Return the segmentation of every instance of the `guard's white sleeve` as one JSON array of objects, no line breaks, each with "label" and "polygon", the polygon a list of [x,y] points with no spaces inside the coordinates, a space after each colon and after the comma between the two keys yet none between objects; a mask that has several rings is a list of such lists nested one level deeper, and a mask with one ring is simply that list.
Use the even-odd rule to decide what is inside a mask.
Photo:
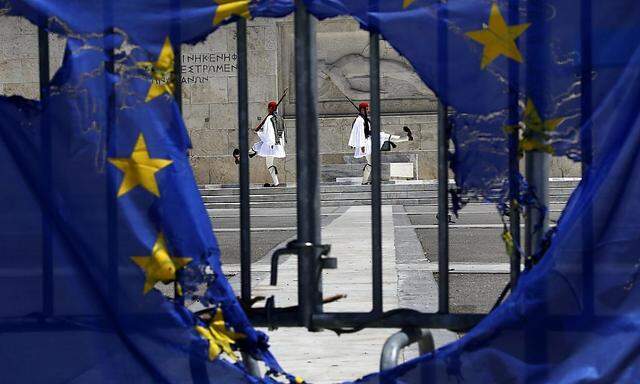
[{"label": "guard's white sleeve", "polygon": [[348,145],[354,148],[364,147],[366,142],[365,134],[364,119],[360,116],[358,116],[353,125]]},{"label": "guard's white sleeve", "polygon": [[262,130],[258,131],[258,135],[260,139],[264,144],[272,146],[276,144],[275,139],[275,132],[272,121],[272,116],[269,116],[265,122]]}]

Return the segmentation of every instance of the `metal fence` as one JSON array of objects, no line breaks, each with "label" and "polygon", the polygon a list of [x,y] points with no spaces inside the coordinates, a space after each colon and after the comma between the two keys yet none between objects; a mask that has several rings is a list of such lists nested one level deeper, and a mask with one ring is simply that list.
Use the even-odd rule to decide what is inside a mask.
[{"label": "metal fence", "polygon": [[[252,296],[249,160],[247,21],[241,18],[237,22],[238,135],[240,154],[240,220],[241,298],[254,325],[272,327],[304,327],[312,331],[331,329],[340,332],[352,332],[366,328],[445,329],[464,332],[476,324],[486,315],[471,313],[450,313],[449,296],[449,188],[448,184],[449,136],[448,107],[442,104],[438,105],[438,190],[438,312],[426,313],[410,309],[383,310],[382,263],[380,117],[380,35],[370,32],[370,80],[372,156],[371,212],[372,224],[371,238],[372,244],[372,310],[368,312],[325,312],[323,308],[323,293],[322,273],[324,269],[335,268],[339,260],[330,257],[330,246],[321,242],[321,226],[320,167],[318,133],[316,53],[316,20],[308,13],[302,0],[296,0],[295,25],[296,147],[297,175],[297,239],[275,253],[272,265],[272,282],[277,280],[278,257],[284,254],[296,255],[298,268],[298,305],[291,307],[278,307],[272,298],[268,299],[264,308],[251,308]],[[548,154],[532,154],[527,159],[527,178],[543,204],[547,204],[548,176]],[[515,287],[521,269],[522,259],[520,252],[520,210],[513,202],[510,211],[510,232],[516,245],[511,256],[510,286]],[[49,45],[47,33],[40,28],[38,35],[39,49],[39,71],[41,99],[49,83]],[[537,219],[534,212],[529,213],[525,224],[526,254],[531,254],[543,231],[532,229]],[[44,313],[51,313],[51,288],[52,264],[45,254],[44,265]],[[519,169],[518,146],[518,132],[513,132],[509,140],[510,164],[511,176]],[[180,48],[175,49],[176,100],[181,106],[180,52]],[[513,125],[518,123],[518,93],[511,92],[509,120]],[[446,33],[442,24],[437,49],[443,63],[447,52]],[[517,64],[511,60],[509,78],[513,89],[518,89]],[[511,202],[515,201],[518,191],[518,180],[512,177],[510,181]],[[518,7],[509,7],[510,24],[517,24]],[[447,68],[439,68],[439,80],[447,82]],[[402,343],[417,339],[409,333]]]},{"label": "metal fence", "polygon": [[[296,255],[298,264],[298,306],[279,308],[271,297],[264,308],[247,308],[247,312],[254,325],[273,327],[305,327],[313,331],[329,329],[341,332],[351,332],[366,328],[444,328],[457,331],[468,330],[480,321],[484,315],[471,313],[450,313],[449,298],[449,230],[448,226],[449,194],[448,178],[449,142],[448,107],[440,104],[438,110],[438,258],[439,262],[438,309],[437,313],[425,313],[410,309],[383,310],[381,196],[380,117],[380,35],[370,32],[370,88],[372,155],[371,214],[372,224],[371,240],[372,244],[372,283],[371,287],[372,307],[371,312],[325,312],[323,308],[322,270],[335,267],[339,261],[330,257],[330,246],[322,243],[320,232],[321,217],[317,103],[318,97],[316,82],[316,21],[306,10],[303,1],[296,1],[295,27],[296,134],[297,186],[297,239],[289,243],[285,249],[277,250],[272,261],[272,282],[277,281],[278,257],[283,254]],[[246,26],[246,21],[237,21],[238,80],[240,164],[241,288],[241,300],[249,307],[252,300],[250,248],[250,207],[248,153]],[[515,285],[520,269],[520,257],[517,246],[512,259],[511,282]],[[515,208],[510,225],[515,239],[519,239],[519,214]],[[443,38],[437,48],[440,55],[447,55],[447,41]],[[445,68],[440,68],[440,78],[445,82],[448,75]],[[515,137],[514,157],[517,164],[517,137]]]}]

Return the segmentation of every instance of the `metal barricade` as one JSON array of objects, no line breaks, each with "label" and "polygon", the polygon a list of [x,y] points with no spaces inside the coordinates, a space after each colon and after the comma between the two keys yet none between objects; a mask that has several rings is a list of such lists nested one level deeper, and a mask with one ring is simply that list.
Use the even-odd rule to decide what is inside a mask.
[{"label": "metal barricade", "polygon": [[[248,314],[254,325],[270,327],[305,327],[312,331],[330,329],[340,332],[351,332],[366,328],[446,329],[465,332],[479,322],[485,315],[472,313],[449,313],[449,236],[448,219],[449,203],[448,196],[449,126],[447,105],[438,104],[438,249],[439,260],[438,313],[425,313],[410,309],[383,310],[381,196],[380,117],[380,35],[370,32],[370,66],[372,162],[371,208],[372,228],[372,310],[368,312],[324,312],[322,298],[322,269],[336,268],[337,260],[328,257],[329,248],[320,241],[320,189],[317,103],[315,34],[316,20],[308,13],[302,0],[297,0],[295,18],[296,137],[298,238],[283,249],[275,252],[272,262],[271,282],[276,284],[278,257],[283,254],[296,254],[298,263],[298,306],[279,308],[271,297],[264,308],[248,308]],[[241,20],[237,22],[238,54],[239,139],[241,152],[240,177],[241,257],[241,281],[242,301],[251,303],[250,248],[249,244],[250,228],[249,215],[250,205],[248,167],[247,114],[246,22]],[[512,210],[511,230],[515,240],[519,239],[519,211],[515,206]],[[439,55],[447,55],[446,26],[440,25]],[[520,254],[512,255],[512,285],[520,272]],[[517,136],[511,139],[515,145],[512,152],[513,166],[518,167],[517,148]],[[513,118],[518,119],[517,94],[513,94]],[[440,81],[446,81],[448,75],[445,68],[439,68]],[[512,80],[517,82],[517,75]]]},{"label": "metal barricade", "polygon": [[[272,282],[277,282],[277,257],[283,253],[297,254],[298,272],[298,306],[279,308],[273,299],[269,299],[265,308],[249,308],[252,302],[251,241],[249,172],[249,153],[247,21],[241,17],[237,22],[238,139],[240,154],[239,180],[240,184],[240,234],[241,298],[254,325],[272,327],[304,327],[312,331],[327,329],[342,331],[355,331],[366,328],[402,328],[401,332],[391,337],[381,368],[391,367],[396,360],[397,351],[411,342],[422,340],[422,353],[433,349],[433,342],[427,329],[441,328],[456,331],[466,331],[479,322],[485,315],[472,313],[450,313],[449,296],[449,187],[448,183],[449,157],[449,126],[447,105],[438,104],[438,255],[439,259],[438,309],[437,313],[425,313],[410,309],[383,310],[381,180],[380,129],[380,35],[370,32],[370,69],[372,152],[371,216],[372,220],[372,310],[368,312],[325,312],[323,308],[322,269],[336,268],[338,261],[329,257],[330,247],[321,242],[320,159],[319,155],[317,103],[318,99],[316,63],[316,20],[308,13],[303,0],[296,0],[295,27],[296,134],[297,188],[297,240],[288,244],[286,249],[276,252],[272,270]],[[510,232],[515,244],[511,260],[510,286],[514,288],[520,272],[522,259],[520,253],[520,211],[515,202],[518,192],[519,180],[510,177]],[[542,155],[527,158],[527,177],[545,204],[548,194],[548,158]],[[49,81],[49,45],[47,33],[41,28],[38,33],[41,99]],[[44,254],[43,314],[51,313],[53,307],[51,254]],[[531,213],[526,223],[526,257],[531,255],[542,231],[534,232],[535,217]],[[509,136],[510,174],[519,169],[518,146],[518,133],[514,132]],[[181,107],[181,56],[179,46],[175,54],[176,100]],[[511,91],[509,98],[509,121],[515,125],[519,120],[517,91]],[[444,63],[447,52],[446,27],[443,23],[439,28],[440,40],[436,48]],[[517,63],[509,61],[509,81],[512,89],[519,89]],[[509,24],[518,24],[518,0],[509,0]],[[589,84],[583,84],[584,110],[590,106]],[[438,68],[440,81],[447,82],[447,68]],[[117,265],[110,265],[110,270],[117,272]],[[589,73],[589,62],[582,72]]]}]

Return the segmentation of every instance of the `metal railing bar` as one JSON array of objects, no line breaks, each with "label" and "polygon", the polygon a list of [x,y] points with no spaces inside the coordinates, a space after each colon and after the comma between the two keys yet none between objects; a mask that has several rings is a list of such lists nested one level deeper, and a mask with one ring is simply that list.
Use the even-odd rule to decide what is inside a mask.
[{"label": "metal railing bar", "polygon": [[[177,18],[171,23],[170,40],[174,53],[174,64],[173,73],[174,89],[173,96],[181,114],[183,110],[182,91],[182,40],[181,25]],[[172,11],[177,15],[181,10],[181,4],[180,0],[172,0]]]},{"label": "metal railing bar", "polygon": [[[42,247],[43,253],[42,266],[43,270],[42,291],[42,296],[43,314],[50,317],[53,313],[53,295],[54,291],[53,276],[53,243],[50,218],[45,214],[46,210],[43,210],[42,221]],[[50,79],[49,41],[47,31],[42,28],[38,28],[38,46],[40,99],[44,110]],[[50,127],[46,124],[48,119],[44,118],[42,121],[41,131],[42,159],[41,165],[43,170],[43,176],[42,180],[45,192],[50,190],[52,182],[51,154],[52,148]],[[47,204],[51,204],[49,193],[44,193]]]},{"label": "metal railing bar", "polygon": [[[181,115],[183,111],[182,90],[182,61],[181,28],[180,24],[177,22],[173,22],[171,26],[171,36],[170,41],[173,46],[174,53],[173,72],[173,79],[171,79],[174,83],[173,96]],[[185,302],[184,297],[181,292],[180,286],[177,277],[174,283],[174,300],[179,304],[183,306]],[[174,0],[172,5],[174,12],[179,13],[180,9],[180,2]],[[180,271],[176,274],[179,275]]]},{"label": "metal railing bar", "polygon": [[181,73],[182,69],[182,49],[179,38],[178,40],[176,40],[177,43],[174,49],[174,77],[175,85],[174,94],[174,98],[181,113],[183,112],[182,82],[182,77]]},{"label": "metal railing bar", "polygon": [[[438,105],[438,213],[438,262],[439,267],[438,290],[438,313],[443,314],[449,313],[449,250],[448,205],[448,150],[449,132],[448,107],[439,100]],[[439,63],[446,63],[437,67],[440,93],[440,100],[446,99],[446,91],[448,83],[448,74],[447,61],[448,51],[447,26],[443,21],[447,16],[446,3],[438,10],[438,23],[437,28],[438,39],[437,54]]]},{"label": "metal railing bar", "polygon": [[260,367],[258,363],[250,354],[245,352],[241,352],[242,361],[249,374],[254,377],[259,379],[262,378],[260,370]]},{"label": "metal railing bar", "polygon": [[[520,274],[521,255],[520,252],[520,212],[517,200],[519,193],[519,180],[517,176],[519,172],[519,134],[518,130],[513,130],[508,137],[509,152],[508,150],[509,186],[509,231],[514,244],[510,258],[511,265],[510,284],[512,290],[515,288]],[[517,126],[519,121],[519,110],[518,105],[520,84],[519,77],[519,64],[511,59],[508,65],[508,79],[510,88],[508,98],[508,117],[509,125],[513,126]],[[519,23],[519,0],[509,0],[508,17],[510,25]]]},{"label": "metal railing bar", "polygon": [[353,313],[344,312],[336,313],[326,313],[315,315],[313,319],[316,324],[321,327],[335,329],[341,328],[345,329],[352,328],[398,328],[409,327],[449,329],[459,331],[466,331],[470,329],[474,326],[486,316],[485,314],[457,314],[449,313],[445,314],[435,313],[422,313],[409,310],[389,314],[385,313],[377,316],[371,314]]},{"label": "metal railing bar", "polygon": [[449,313],[449,231],[448,208],[448,147],[449,135],[448,108],[439,101],[438,106],[438,208],[438,265],[439,269],[438,288],[438,313]]},{"label": "metal railing bar", "polygon": [[44,101],[47,94],[48,87],[50,82],[50,58],[49,60],[50,53],[48,36],[48,32],[44,29],[40,27],[38,30],[38,42],[39,76],[40,98],[41,101]]},{"label": "metal railing bar", "polygon": [[[591,45],[592,33],[592,7],[591,0],[581,0],[581,23],[580,27],[581,39],[581,127],[588,123],[592,114],[592,49]],[[581,143],[582,141],[581,152],[582,176],[584,177],[586,170],[591,163],[592,159],[592,129],[581,129]]]},{"label": "metal railing bar", "polygon": [[[581,142],[582,174],[584,178],[592,162],[593,154],[593,127],[590,122],[592,115],[592,49],[591,45],[592,37],[592,31],[593,13],[591,0],[581,0],[581,7],[581,87]],[[594,260],[592,252],[586,252],[582,262],[583,276],[583,314],[589,316],[593,316],[595,311],[594,294],[595,289],[594,284]],[[594,226],[593,222],[594,214],[593,205],[583,216],[583,233],[584,249],[593,249]],[[585,129],[585,125],[589,125],[589,129]]]},{"label": "metal railing bar", "polygon": [[238,138],[240,154],[240,245],[241,271],[241,298],[244,303],[250,303],[252,298],[251,275],[251,241],[250,206],[249,149],[248,136],[249,132],[248,113],[248,75],[247,52],[247,21],[243,18],[239,18],[236,24],[237,30],[236,39],[237,43],[238,103]]},{"label": "metal railing bar", "polygon": [[[486,314],[450,313],[452,314],[421,313],[417,312],[410,315],[400,313],[385,317],[375,317],[368,313],[344,313],[324,313],[313,316],[318,325],[328,329],[373,328],[393,328],[414,327],[434,329],[448,329],[459,332],[464,332],[470,329],[483,320]],[[92,318],[85,316],[65,316],[59,318],[55,317],[46,322],[41,322],[39,318],[26,319],[22,317],[18,319],[4,319],[0,327],[0,332],[42,332],[72,330],[86,330],[90,327],[93,332],[98,326],[103,328],[105,332],[111,332],[113,321],[108,317],[102,317],[101,323],[89,325],[88,321],[96,321],[96,317]],[[253,325],[257,327],[299,327],[297,313],[290,311],[275,311],[269,319],[264,311],[253,309],[248,314]],[[571,331],[593,333],[590,323],[584,322],[584,314],[575,314],[571,315],[549,315],[548,331],[566,331],[566,323],[573,323],[575,328]],[[593,320],[598,322],[627,321],[632,322],[638,320],[632,315],[625,316],[601,314],[593,316]],[[175,329],[175,322],[168,320],[156,325],[160,328]],[[510,329],[522,331],[515,322]],[[156,316],[152,321],[159,321]]]},{"label": "metal railing bar", "polygon": [[[532,256],[537,250],[539,243],[549,228],[549,218],[541,208],[547,207],[549,198],[549,178],[550,154],[538,150],[525,152],[525,176],[530,188],[534,192],[536,200],[535,206],[527,205],[525,217],[525,241],[524,248],[526,260],[530,260]],[[545,115],[546,108],[546,97],[543,93],[549,81],[544,71],[538,71],[529,64],[525,72],[526,80],[527,95],[534,100],[537,109],[545,121],[549,117]],[[527,44],[528,56],[543,56],[548,55],[543,51],[534,51]],[[529,18],[537,16],[529,16],[527,22],[536,22]],[[531,41],[531,35],[526,35],[527,41]],[[544,141],[544,137],[540,137],[536,140]],[[549,36],[548,28],[544,36]]]},{"label": "metal railing bar", "polygon": [[382,350],[379,369],[382,371],[384,370],[393,368],[399,365],[401,353],[403,349],[417,342],[419,347],[419,355],[423,355],[435,351],[435,345],[433,337],[430,330],[417,328],[403,328],[403,329],[395,333],[386,340]]},{"label": "metal railing bar", "polygon": [[[469,314],[449,313],[445,314],[435,313],[425,313],[409,310],[396,311],[396,313],[388,313],[374,314],[370,312],[366,313],[336,312],[326,312],[312,315],[313,325],[320,328],[339,330],[374,328],[393,328],[414,327],[434,329],[448,329],[461,332],[466,332],[482,320],[487,314]],[[277,308],[268,313],[263,309],[253,309],[248,313],[251,323],[257,327],[298,327],[298,314],[294,308]]]},{"label": "metal railing bar", "polygon": [[[296,0],[295,22],[295,70],[296,92],[296,153],[297,175],[297,210],[298,242],[318,246],[321,239],[320,232],[321,228],[320,213],[321,206],[320,197],[319,152],[317,110],[318,91],[317,87],[316,54],[316,21],[308,12],[303,0]],[[298,324],[313,331],[312,314],[322,312],[322,280],[320,264],[320,252],[315,247],[302,247],[298,259]]]},{"label": "metal railing bar", "polygon": [[[119,288],[119,267],[118,252],[119,247],[118,224],[118,213],[117,188],[116,184],[111,181],[115,179],[109,176],[109,172],[116,172],[115,167],[107,167],[106,188],[107,210],[107,244],[108,266],[108,282],[109,302],[111,303],[113,312],[118,314]],[[106,76],[105,78],[105,91],[108,95],[106,109],[105,107],[106,121],[107,153],[111,155],[116,155],[117,139],[117,130],[115,124],[116,105],[115,94],[115,87]],[[115,54],[114,49],[107,50],[107,60],[105,66],[106,71],[110,73],[115,73]],[[114,12],[112,3],[106,2],[104,6],[105,25],[113,25]],[[105,32],[105,39],[115,34],[115,29],[112,27]]]},{"label": "metal railing bar", "polygon": [[381,170],[380,137],[381,116],[380,109],[381,104],[380,97],[380,38],[378,33],[370,32],[370,44],[369,48],[370,54],[369,60],[370,70],[371,125],[371,157],[372,163],[371,176],[371,215],[372,221],[371,225],[372,235],[372,313],[382,313],[383,309],[382,248],[381,203]]},{"label": "metal railing bar", "polygon": [[549,200],[549,184],[548,180],[550,163],[550,155],[542,152],[532,152],[525,155],[525,174],[529,185],[533,190],[537,199],[537,206],[527,206],[525,218],[525,255],[528,260],[538,250],[537,248],[543,236],[549,230],[549,215],[541,212],[538,206],[547,208]]}]

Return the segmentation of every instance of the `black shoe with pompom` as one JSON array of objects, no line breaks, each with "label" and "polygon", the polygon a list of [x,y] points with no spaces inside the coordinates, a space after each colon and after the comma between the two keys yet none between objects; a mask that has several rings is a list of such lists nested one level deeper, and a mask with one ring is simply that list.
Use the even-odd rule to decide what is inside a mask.
[{"label": "black shoe with pompom", "polygon": [[403,129],[404,133],[405,131],[407,135],[409,141],[413,141],[414,139],[412,133],[408,126],[404,126]]}]

